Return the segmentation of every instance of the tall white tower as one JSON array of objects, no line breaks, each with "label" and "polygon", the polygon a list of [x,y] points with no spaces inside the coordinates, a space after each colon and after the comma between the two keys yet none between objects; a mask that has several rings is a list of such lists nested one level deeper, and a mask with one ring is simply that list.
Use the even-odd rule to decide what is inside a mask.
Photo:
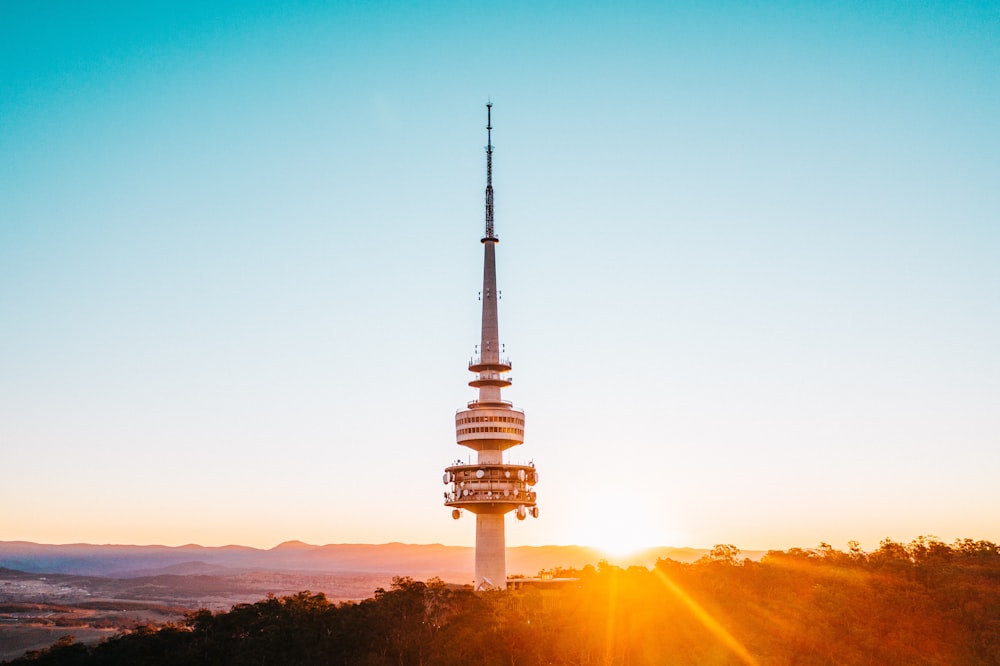
[{"label": "tall white tower", "polygon": [[487,103],[488,122],[487,173],[485,200],[484,266],[482,299],[482,328],[479,355],[470,359],[469,370],[477,375],[469,384],[479,390],[478,398],[456,413],[456,435],[458,444],[477,451],[476,464],[463,464],[460,460],[445,469],[444,483],[451,488],[445,492],[445,505],[453,508],[452,515],[457,520],[465,509],[476,515],[475,589],[506,589],[505,538],[505,514],[513,510],[520,521],[530,514],[537,519],[536,494],[532,487],[539,481],[533,464],[521,465],[504,464],[503,452],[524,442],[524,413],[501,398],[501,389],[512,385],[508,374],[512,367],[510,361],[502,356],[499,342],[495,250],[499,240],[494,233],[492,174],[491,103]]}]

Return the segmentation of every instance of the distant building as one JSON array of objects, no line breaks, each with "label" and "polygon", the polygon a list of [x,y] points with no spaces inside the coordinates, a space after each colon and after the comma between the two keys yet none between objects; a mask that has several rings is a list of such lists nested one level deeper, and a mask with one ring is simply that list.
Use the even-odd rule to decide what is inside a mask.
[{"label": "distant building", "polygon": [[522,589],[556,590],[571,587],[575,587],[580,585],[580,579],[575,577],[569,578],[556,578],[550,574],[537,577],[512,578],[507,581],[508,588],[517,590]]}]

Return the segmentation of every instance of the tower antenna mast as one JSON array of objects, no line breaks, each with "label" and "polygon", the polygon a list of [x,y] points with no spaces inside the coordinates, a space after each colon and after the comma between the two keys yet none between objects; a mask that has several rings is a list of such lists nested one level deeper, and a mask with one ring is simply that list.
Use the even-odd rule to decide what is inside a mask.
[{"label": "tower antenna mast", "polygon": [[488,132],[488,143],[486,147],[487,161],[487,180],[485,194],[485,238],[495,238],[494,233],[494,211],[492,177],[492,162],[493,148],[491,138],[491,114],[492,102],[486,103],[488,119],[486,128]]}]

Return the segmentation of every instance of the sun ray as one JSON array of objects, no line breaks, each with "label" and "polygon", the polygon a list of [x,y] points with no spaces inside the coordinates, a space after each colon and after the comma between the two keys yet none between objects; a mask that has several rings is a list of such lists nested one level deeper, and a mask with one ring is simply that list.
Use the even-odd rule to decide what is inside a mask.
[{"label": "sun ray", "polygon": [[757,666],[759,663],[744,646],[678,585],[673,581],[659,568],[654,568],[653,571],[666,588],[678,598],[693,614],[698,621],[746,664],[753,666]]},{"label": "sun ray", "polygon": [[605,634],[605,663],[613,663],[612,658],[612,649],[615,644],[615,626],[618,596],[618,576],[613,574],[610,579],[607,620],[607,624]]}]

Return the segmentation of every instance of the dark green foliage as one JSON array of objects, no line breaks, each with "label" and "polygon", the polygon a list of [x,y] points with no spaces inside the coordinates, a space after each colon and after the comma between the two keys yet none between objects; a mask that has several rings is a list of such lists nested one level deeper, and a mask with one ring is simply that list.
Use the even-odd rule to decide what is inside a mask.
[{"label": "dark green foliage", "polygon": [[1000,547],[989,542],[964,540],[950,546],[928,537],[906,545],[886,540],[871,554],[852,544],[847,553],[823,544],[812,550],[771,551],[759,562],[741,559],[735,546],[721,545],[693,565],[663,559],[653,568],[618,568],[604,563],[578,571],[559,570],[562,577],[578,577],[578,582],[562,588],[475,594],[467,589],[451,589],[439,581],[421,582],[402,577],[364,602],[335,605],[309,592],[235,606],[225,613],[191,612],[179,626],[145,627],[94,646],[84,646],[67,637],[50,648],[13,662],[17,664],[270,665],[293,664],[434,665],[603,664],[1000,664]]}]

